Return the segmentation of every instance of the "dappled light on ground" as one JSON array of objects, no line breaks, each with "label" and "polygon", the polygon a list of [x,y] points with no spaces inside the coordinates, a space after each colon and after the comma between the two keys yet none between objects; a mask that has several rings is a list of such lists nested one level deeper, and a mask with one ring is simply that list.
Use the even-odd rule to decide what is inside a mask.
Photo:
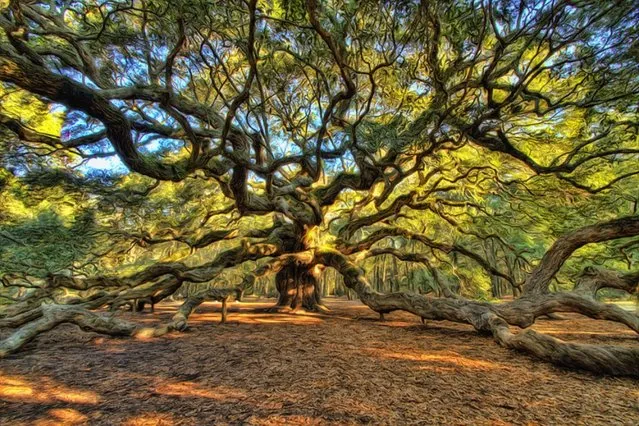
[{"label": "dappled light on ground", "polygon": [[[480,336],[468,325],[428,321],[424,326],[416,316],[397,312],[386,314],[386,321],[379,321],[378,315],[354,301],[327,299],[331,313],[272,314],[254,310],[272,306],[274,300],[231,304],[227,324],[219,325],[219,303],[205,303],[193,315],[189,331],[146,340],[112,338],[83,333],[73,326],[63,326],[41,337],[19,354],[3,360],[0,379],[0,419],[2,424],[190,425],[220,424],[275,425],[288,424],[493,424],[637,424],[639,419],[639,390],[632,379],[608,378],[564,370],[497,346],[491,338]],[[557,337],[588,343],[635,342],[621,325],[563,314],[565,321],[539,320],[536,330],[556,333]],[[123,317],[153,325],[169,319],[178,303],[159,304],[154,314],[117,313]]]},{"label": "dappled light on ground", "polygon": [[156,394],[169,395],[179,397],[192,397],[212,399],[221,401],[242,399],[246,397],[245,393],[229,388],[222,386],[213,386],[206,389],[193,382],[178,382],[174,383],[161,383],[156,386],[153,391]]},{"label": "dappled light on ground", "polygon": [[77,410],[70,408],[63,408],[59,409],[52,409],[47,411],[47,414],[51,417],[48,419],[40,419],[33,424],[36,426],[52,426],[61,424],[66,425],[86,424],[88,417]]},{"label": "dappled light on ground", "polygon": [[532,327],[537,331],[544,333],[563,340],[587,343],[602,343],[614,345],[631,346],[637,344],[637,334],[630,329],[621,325],[615,323],[590,319],[574,314],[561,314],[562,320],[546,320],[539,321]]},{"label": "dappled light on ground", "polygon": [[125,426],[170,426],[178,424],[178,423],[172,415],[165,413],[161,414],[149,412],[126,419],[122,424]]},{"label": "dappled light on ground", "polygon": [[19,402],[54,402],[56,401],[77,404],[95,404],[99,402],[99,398],[97,394],[91,391],[75,389],[54,381],[46,377],[41,377],[36,380],[30,381],[18,376],[7,376],[0,374],[0,399]]},{"label": "dappled light on ground", "polygon": [[439,353],[430,353],[398,352],[378,349],[376,350],[366,350],[372,355],[389,359],[396,359],[423,362],[429,364],[433,364],[437,366],[444,366],[449,365],[473,369],[497,369],[502,368],[500,364],[465,357],[456,352],[446,351]]}]

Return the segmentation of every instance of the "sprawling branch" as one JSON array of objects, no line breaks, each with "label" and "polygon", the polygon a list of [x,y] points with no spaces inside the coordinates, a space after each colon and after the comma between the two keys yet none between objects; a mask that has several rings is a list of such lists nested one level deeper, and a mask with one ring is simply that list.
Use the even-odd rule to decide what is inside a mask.
[{"label": "sprawling branch", "polygon": [[[247,239],[205,263],[159,262],[127,276],[96,275],[86,278],[53,275],[39,284],[4,276],[11,305],[3,310],[0,325],[19,329],[0,345],[0,356],[17,350],[40,333],[66,322],[100,333],[134,336],[155,335],[185,328],[191,311],[205,300],[227,300],[252,285],[256,277],[275,272],[280,293],[313,293],[322,265],[334,266],[366,305],[381,313],[401,309],[426,318],[467,323],[492,334],[502,344],[557,363],[617,374],[638,375],[637,349],[570,344],[530,331],[513,333],[509,326],[528,327],[541,315],[567,311],[619,322],[638,332],[637,315],[598,302],[591,296],[604,286],[636,292],[638,274],[586,273],[572,293],[548,293],[549,284],[569,257],[583,245],[639,235],[636,195],[626,184],[637,176],[636,120],[638,13],[629,2],[582,2],[578,8],[570,0],[529,2],[497,11],[498,2],[394,2],[362,2],[355,7],[312,0],[286,18],[270,16],[257,0],[214,2],[164,2],[161,8],[154,2],[13,2],[0,16],[0,80],[61,109],[65,119],[62,136],[50,135],[24,125],[11,102],[3,103],[0,126],[13,132],[23,144],[6,143],[19,157],[3,155],[2,162],[16,172],[1,175],[0,185],[33,184],[25,175],[38,174],[50,188],[64,179],[63,191],[75,185],[83,207],[111,215],[109,224],[126,219],[126,229],[154,229],[153,233],[102,229],[81,235],[128,237],[142,246],[179,241],[196,250],[240,235]],[[575,215],[552,212],[548,221],[580,220],[594,211],[583,206],[591,200],[628,217],[581,228],[556,240],[524,283],[524,297],[500,306],[458,298],[436,299],[405,293],[380,294],[372,290],[352,259],[388,254],[404,261],[423,263],[435,274],[427,254],[459,254],[519,288],[517,274],[503,271],[495,253],[485,260],[472,246],[401,229],[395,220],[421,221],[430,234],[449,232],[472,237],[472,241],[498,240],[506,256],[529,249],[512,249],[549,224],[544,222],[529,232],[519,218],[538,225],[560,203],[541,204],[527,183],[540,174],[556,185],[572,183],[565,195],[593,195],[574,208]],[[121,182],[85,179],[90,160],[117,155],[128,169],[160,181],[181,181],[188,204],[178,214],[190,214],[195,200],[208,212],[212,202],[196,192],[221,191],[233,220],[253,215],[270,216],[273,228],[244,231],[204,229],[213,211],[199,222],[189,219],[173,224],[158,192],[119,190]],[[177,291],[184,282],[207,283],[227,268],[264,258],[273,258],[232,289],[201,290],[187,300],[170,323],[148,329],[94,312],[100,308],[142,298],[158,301]],[[325,215],[337,216],[347,210],[350,221],[338,231],[337,250],[315,249],[330,239],[313,238],[315,230],[326,230]],[[397,237],[419,242],[410,246],[427,251],[414,253],[373,245]],[[118,202],[135,203],[150,198],[136,219]],[[67,167],[68,175],[51,182],[41,169]],[[0,230],[4,241],[21,246],[12,229]],[[467,229],[466,224],[489,228],[496,222],[499,226],[485,233]],[[596,176],[583,183],[586,166],[592,166]],[[519,230],[512,241],[500,231]],[[63,162],[48,159],[64,150]],[[352,241],[360,229],[364,235],[360,241]]]},{"label": "sprawling branch", "polygon": [[80,306],[85,309],[95,309],[108,304],[117,304],[122,301],[141,298],[153,298],[155,303],[177,291],[184,282],[201,283],[210,281],[216,277],[225,269],[239,265],[247,261],[278,255],[281,249],[274,243],[252,243],[245,241],[242,245],[223,251],[212,261],[198,266],[190,266],[177,262],[154,264],[137,273],[124,277],[100,276],[81,279],[61,275],[51,276],[46,285],[26,300],[6,312],[1,322],[3,326],[18,327],[43,315],[45,303]]},{"label": "sprawling branch", "polygon": [[565,261],[571,256],[573,252],[584,245],[632,236],[639,235],[639,216],[618,219],[581,228],[557,239],[553,245],[545,254],[537,266],[528,277],[524,285],[524,294],[542,294],[548,292],[548,286]]},{"label": "sprawling branch", "polygon": [[639,289],[639,271],[622,274],[615,271],[591,267],[587,267],[582,272],[573,290],[574,291],[588,296],[595,297],[598,291],[604,288],[608,288],[612,289],[621,290],[631,294],[636,293]]},{"label": "sprawling branch", "polygon": [[342,243],[338,245],[339,250],[345,254],[351,254],[366,251],[368,256],[375,256],[383,254],[391,254],[403,260],[421,262],[425,261],[423,255],[402,253],[397,250],[385,248],[370,249],[374,244],[386,238],[401,237],[419,242],[430,248],[446,253],[458,253],[471,259],[481,266],[484,270],[493,275],[505,279],[514,286],[519,286],[511,276],[497,269],[481,256],[473,251],[459,244],[448,244],[437,242],[422,234],[413,232],[397,227],[384,227],[373,232],[361,241],[352,244]]},{"label": "sprawling branch", "polygon": [[3,47],[0,58],[0,79],[10,82],[32,93],[39,95],[77,110],[82,111],[102,122],[106,128],[106,134],[121,160],[134,171],[161,180],[182,180],[186,174],[184,166],[179,164],[167,165],[143,156],[138,152],[132,139],[130,123],[122,113],[97,92],[66,77],[53,73],[42,66],[34,64],[21,57],[13,55]]},{"label": "sprawling branch", "polygon": [[559,294],[542,296],[539,300],[522,300],[500,305],[471,301],[460,298],[449,298],[433,299],[420,295],[400,292],[387,294],[382,294],[374,291],[365,278],[363,272],[344,255],[336,251],[322,250],[315,253],[316,262],[335,268],[344,276],[345,284],[357,293],[361,301],[375,311],[382,313],[400,310],[409,312],[426,319],[451,321],[470,324],[479,331],[490,332],[500,344],[506,347],[526,352],[539,358],[564,366],[581,368],[595,372],[617,375],[629,375],[639,377],[639,349],[622,347],[579,344],[566,342],[529,330],[513,334],[508,325],[527,326],[533,323],[522,324],[521,320],[522,316],[530,316],[534,318],[553,312],[577,312],[596,318],[601,318],[621,322],[639,333],[639,317],[614,306],[605,305],[575,294]]}]

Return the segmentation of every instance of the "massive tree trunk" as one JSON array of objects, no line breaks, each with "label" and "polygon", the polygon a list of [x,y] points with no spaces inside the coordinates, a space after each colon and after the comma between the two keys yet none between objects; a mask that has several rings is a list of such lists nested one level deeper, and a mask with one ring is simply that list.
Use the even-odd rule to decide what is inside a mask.
[{"label": "massive tree trunk", "polygon": [[327,309],[321,304],[320,278],[324,266],[314,264],[312,256],[308,250],[313,243],[313,237],[309,233],[313,228],[299,224],[290,227],[289,232],[282,234],[281,248],[286,252],[298,253],[281,262],[272,272],[276,272],[275,279],[276,288],[279,294],[277,305],[274,310],[289,309],[295,310],[302,309],[310,311],[323,311]]},{"label": "massive tree trunk", "polygon": [[319,271],[317,267],[310,268],[306,265],[300,264],[294,262],[281,269],[276,275],[276,287],[279,293],[279,298],[277,304],[278,307],[288,307],[294,310],[302,308],[310,311],[325,310],[321,304],[321,296],[319,288]]},{"label": "massive tree trunk", "polygon": [[[363,303],[380,314],[402,310],[430,320],[445,320],[470,324],[479,331],[491,333],[498,342],[506,347],[522,351],[556,364],[605,374],[639,376],[639,347],[596,345],[565,342],[529,329],[517,332],[510,327],[529,328],[540,316],[561,312],[574,312],[596,319],[620,322],[639,334],[639,317],[617,306],[600,303],[591,296],[599,288],[607,286],[636,292],[639,273],[617,274],[588,270],[575,292],[550,293],[547,286],[563,262],[577,249],[586,244],[639,234],[639,218],[625,218],[582,228],[559,238],[528,277],[523,296],[511,302],[497,304],[468,300],[461,297],[431,298],[416,294],[401,292],[385,294],[375,291],[368,282],[364,273],[350,257],[348,247],[337,249],[304,247],[297,233],[280,232],[272,243],[252,244],[245,242],[241,246],[221,252],[213,261],[196,267],[189,267],[181,263],[160,263],[127,277],[119,278],[99,277],[88,279],[53,278],[40,305],[19,302],[19,308],[0,314],[0,326],[19,327],[13,334],[0,342],[0,358],[17,351],[40,333],[47,331],[62,323],[73,323],[85,330],[106,334],[140,337],[159,336],[174,330],[186,329],[188,317],[195,307],[205,300],[228,300],[239,291],[251,287],[257,278],[274,272],[280,296],[279,305],[287,308],[322,309],[317,282],[324,267],[331,267],[340,273],[347,288],[355,293]],[[270,261],[248,274],[237,288],[208,290],[189,297],[169,322],[156,327],[145,327],[92,311],[114,301],[135,299],[176,291],[184,281],[207,282],[223,270],[261,257],[272,257]],[[400,259],[428,263],[428,258],[416,253],[405,254],[393,249],[372,249],[368,253],[392,255]],[[485,262],[481,265],[495,274],[501,274]],[[282,236],[286,237],[286,252],[281,252]],[[357,247],[363,251],[366,245],[360,242]],[[73,296],[66,293],[71,289],[77,291]],[[57,296],[52,290],[61,291]]]}]

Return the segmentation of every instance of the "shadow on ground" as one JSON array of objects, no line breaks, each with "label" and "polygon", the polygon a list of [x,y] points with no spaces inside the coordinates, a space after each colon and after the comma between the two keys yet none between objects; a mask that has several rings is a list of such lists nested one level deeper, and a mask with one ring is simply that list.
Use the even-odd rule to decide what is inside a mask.
[{"label": "shadow on ground", "polygon": [[[392,313],[381,323],[375,314],[358,302],[329,299],[330,315],[251,313],[253,309],[267,307],[268,303],[233,304],[227,325],[219,325],[219,304],[206,303],[191,317],[191,331],[148,340],[115,339],[82,332],[67,325],[37,339],[23,352],[0,362],[0,424],[102,424],[106,425],[293,424],[639,424],[639,384],[631,379],[605,378],[558,368],[502,348],[466,326],[445,322],[421,324],[416,317],[403,313]],[[540,321],[536,328],[560,338],[592,343],[637,344],[636,335],[617,324],[565,315],[566,321]],[[176,303],[161,304],[154,314],[121,314],[143,322],[153,323],[168,319],[177,307]]]}]

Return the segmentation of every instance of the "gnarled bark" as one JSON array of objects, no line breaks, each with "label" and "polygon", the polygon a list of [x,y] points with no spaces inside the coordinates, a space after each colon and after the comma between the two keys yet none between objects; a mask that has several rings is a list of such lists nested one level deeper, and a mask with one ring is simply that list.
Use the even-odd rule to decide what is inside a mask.
[{"label": "gnarled bark", "polygon": [[279,248],[273,244],[251,244],[246,242],[240,246],[222,252],[212,261],[196,267],[188,267],[181,263],[163,263],[150,266],[142,271],[124,278],[108,277],[96,277],[82,280],[59,276],[51,278],[44,289],[47,297],[42,299],[40,306],[33,308],[31,304],[25,304],[18,310],[12,310],[12,315],[2,318],[0,326],[19,327],[13,334],[0,343],[0,357],[18,350],[41,333],[48,331],[62,323],[75,323],[85,330],[106,334],[139,336],[158,336],[174,330],[180,331],[186,329],[188,317],[197,306],[206,300],[219,300],[225,303],[241,292],[251,281],[247,279],[238,287],[230,289],[212,289],[206,290],[185,301],[172,320],[166,325],[152,329],[139,327],[133,323],[121,321],[112,316],[108,317],[91,311],[107,305],[117,305],[123,302],[151,298],[156,302],[175,292],[185,281],[198,282],[208,282],[226,268],[240,264],[248,260],[253,260],[277,254]]},{"label": "gnarled bark", "polygon": [[318,284],[319,272],[317,267],[303,265],[293,262],[283,268],[276,274],[275,281],[279,296],[277,304],[278,307],[288,307],[294,310],[302,308],[311,311],[324,309],[321,303],[321,296]]},{"label": "gnarled bark", "polygon": [[467,300],[462,298],[452,299],[448,298],[432,299],[421,295],[400,292],[387,294],[377,293],[368,283],[361,270],[339,251],[324,250],[316,252],[316,261],[336,269],[344,276],[345,284],[357,293],[361,301],[375,311],[381,313],[399,310],[410,312],[424,319],[450,321],[469,324],[479,331],[491,333],[499,343],[506,347],[523,351],[552,363],[573,368],[580,368],[602,374],[639,376],[639,348],[632,348],[598,345],[578,344],[564,341],[529,330],[513,333],[509,326],[529,327],[537,317],[554,312],[576,312],[595,318],[622,322],[639,334],[639,317],[612,305],[606,305],[573,293],[560,293],[526,297],[503,305],[497,305]]},{"label": "gnarled bark", "polygon": [[625,274],[621,274],[615,271],[601,269],[592,267],[589,267],[584,269],[575,286],[573,291],[591,297],[595,297],[598,291],[604,288],[608,288],[622,290],[628,293],[633,294],[639,290],[639,271]]},{"label": "gnarled bark", "polygon": [[587,244],[612,240],[639,234],[639,217],[625,217],[619,219],[580,228],[557,239],[550,249],[545,253],[541,261],[528,277],[524,285],[524,293],[537,294],[547,293],[550,282],[564,263],[572,254],[577,249]]},{"label": "gnarled bark", "polygon": [[493,334],[496,340],[505,347],[528,353],[551,363],[571,368],[578,368],[602,374],[639,377],[639,350],[635,348],[630,348],[607,345],[593,345],[568,342],[528,329],[518,333],[512,333],[506,323],[500,317],[493,317],[490,322]]},{"label": "gnarled bark", "polygon": [[226,321],[226,303],[234,299],[238,292],[239,288],[227,288],[225,289],[209,289],[186,299],[169,322],[155,327],[147,327],[133,322],[120,319],[111,314],[98,313],[77,305],[46,304],[41,307],[41,316],[37,319],[27,323],[18,329],[0,343],[0,358],[16,352],[39,335],[52,329],[63,323],[69,323],[77,325],[84,331],[94,332],[114,336],[129,336],[139,338],[158,337],[173,331],[183,331],[187,329],[188,318],[197,307],[206,300],[223,301],[222,323]]},{"label": "gnarled bark", "polygon": [[[559,312],[575,312],[592,318],[620,322],[639,334],[639,317],[614,305],[603,304],[579,292],[555,293],[528,291],[523,297],[504,304],[493,304],[458,298],[431,298],[416,294],[400,292],[385,294],[377,292],[370,286],[361,270],[342,251],[327,249],[312,249],[293,251],[296,247],[284,246],[293,252],[282,254],[258,268],[253,274],[248,274],[237,288],[207,290],[188,298],[169,322],[157,327],[148,328],[97,313],[90,310],[118,300],[146,297],[178,287],[184,279],[202,283],[225,268],[247,260],[276,254],[277,248],[268,244],[252,246],[248,244],[219,254],[215,261],[195,268],[187,268],[180,264],[160,264],[124,279],[124,288],[113,279],[103,278],[79,282],[74,280],[65,286],[62,278],[52,284],[53,288],[74,288],[87,294],[63,298],[64,304],[44,304],[34,309],[24,309],[15,316],[3,319],[22,326],[0,344],[0,356],[15,352],[38,335],[62,323],[73,323],[85,330],[108,334],[140,337],[159,336],[170,331],[186,329],[189,315],[205,300],[230,301],[252,284],[257,276],[275,273],[281,295],[278,305],[293,308],[318,309],[320,299],[316,283],[322,267],[331,266],[343,275],[346,286],[355,291],[362,302],[380,314],[400,310],[412,313],[423,319],[452,321],[471,325],[478,331],[491,333],[502,346],[523,351],[555,364],[609,374],[639,376],[639,348],[579,344],[567,342],[529,330],[513,332],[510,327],[528,328],[538,317]],[[583,232],[576,231],[559,240],[571,242],[567,249],[563,243],[553,245],[536,270],[550,262],[552,270],[558,268],[557,259],[566,259],[571,250],[587,243]],[[616,221],[607,224],[586,228],[594,240],[635,232],[633,221]],[[623,275],[591,273],[597,283],[628,290],[636,289],[637,273]],[[538,272],[537,277],[548,277],[548,272]],[[142,286],[143,280],[153,280]]]}]

